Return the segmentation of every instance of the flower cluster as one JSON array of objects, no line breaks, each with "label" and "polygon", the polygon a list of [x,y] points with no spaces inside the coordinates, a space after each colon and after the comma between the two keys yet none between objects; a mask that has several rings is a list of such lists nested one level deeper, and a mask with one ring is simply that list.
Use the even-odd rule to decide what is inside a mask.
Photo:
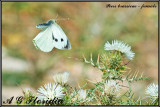
[{"label": "flower cluster", "polygon": [[[69,72],[58,73],[53,76],[54,83],[49,83],[42,86],[37,90],[37,92],[36,96],[41,100],[52,100],[56,98],[58,98],[59,101],[63,101],[62,105],[115,105],[141,105],[141,101],[138,100],[134,101],[133,93],[131,89],[131,83],[134,81],[144,80],[147,79],[142,77],[137,76],[138,74],[139,73],[135,73],[135,75],[129,75],[129,72],[126,76],[125,74],[126,70],[125,71],[126,66],[123,62],[122,56],[125,55],[129,60],[133,60],[135,53],[131,51],[131,47],[128,45],[120,41],[116,40],[114,40],[111,45],[108,41],[105,45],[105,50],[110,52],[104,54],[99,59],[99,54],[98,56],[96,65],[94,62],[91,54],[91,61],[87,61],[85,57],[84,58],[84,62],[89,63],[93,66],[98,68],[102,73],[102,81],[98,82],[92,82],[94,86],[94,88],[88,89],[83,89],[87,84],[77,89],[72,87],[67,83],[69,78]],[[154,102],[151,103],[154,105],[158,104],[158,85],[152,84],[150,84],[146,89],[146,93],[150,99]],[[30,89],[24,91],[26,97],[31,96],[31,94]],[[124,93],[119,93],[121,92],[119,91],[123,89],[123,86],[129,89],[123,94]],[[124,81],[128,84],[123,85]],[[48,105],[55,105],[50,103],[49,103]],[[59,103],[54,103],[59,106]],[[120,85],[120,82],[122,82],[122,85]],[[25,101],[29,101],[28,99]],[[127,85],[129,86],[124,86]]]},{"label": "flower cluster", "polygon": [[[69,72],[64,72],[62,73],[58,73],[53,76],[53,78],[55,82],[55,84],[49,83],[44,85],[44,87],[41,86],[38,90],[37,95],[38,99],[43,100],[53,100],[54,98],[63,99],[65,96],[66,95],[64,90],[67,89],[67,86],[64,85],[67,84],[69,76]],[[72,101],[77,101],[77,100],[81,102],[85,102],[87,97],[87,91],[82,89],[81,88],[78,92],[77,91],[75,96],[73,96],[73,93],[71,93]]]}]

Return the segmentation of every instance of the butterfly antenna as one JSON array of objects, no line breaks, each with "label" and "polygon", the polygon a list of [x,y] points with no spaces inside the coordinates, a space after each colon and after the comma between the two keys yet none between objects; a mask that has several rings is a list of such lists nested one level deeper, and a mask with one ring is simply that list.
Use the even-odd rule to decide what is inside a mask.
[{"label": "butterfly antenna", "polygon": [[58,16],[58,14],[57,14],[55,19],[57,20]]},{"label": "butterfly antenna", "polygon": [[69,18],[58,18],[60,19],[55,19],[58,20],[69,20]]}]

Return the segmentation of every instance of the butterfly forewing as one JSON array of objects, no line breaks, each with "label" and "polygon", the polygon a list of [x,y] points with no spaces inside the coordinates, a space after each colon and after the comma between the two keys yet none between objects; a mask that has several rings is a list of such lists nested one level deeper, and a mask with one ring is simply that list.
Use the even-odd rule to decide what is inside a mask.
[{"label": "butterfly forewing", "polygon": [[52,25],[52,31],[53,35],[51,36],[55,36],[53,38],[54,46],[58,49],[71,49],[70,43],[66,35],[59,25],[55,23]]}]

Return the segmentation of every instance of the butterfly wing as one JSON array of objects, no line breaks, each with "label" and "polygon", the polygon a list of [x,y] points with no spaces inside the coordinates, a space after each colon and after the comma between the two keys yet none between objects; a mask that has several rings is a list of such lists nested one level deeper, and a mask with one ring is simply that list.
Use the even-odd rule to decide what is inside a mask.
[{"label": "butterfly wing", "polygon": [[58,24],[55,23],[51,25],[52,31],[52,35],[54,47],[56,47],[58,49],[71,49],[71,45],[69,40],[64,32]]},{"label": "butterfly wing", "polygon": [[52,36],[52,30],[50,25],[49,27],[39,33],[33,40],[33,42],[36,48],[44,52],[49,52],[54,48]]}]

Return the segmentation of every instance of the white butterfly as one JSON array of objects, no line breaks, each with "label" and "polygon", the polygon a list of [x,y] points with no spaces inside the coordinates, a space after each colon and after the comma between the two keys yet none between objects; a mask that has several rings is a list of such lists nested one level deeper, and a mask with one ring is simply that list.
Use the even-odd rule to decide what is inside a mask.
[{"label": "white butterfly", "polygon": [[69,40],[64,32],[61,28],[56,22],[56,20],[49,20],[48,22],[37,25],[36,28],[41,29],[43,30],[33,39],[33,42],[36,48],[44,52],[50,52],[54,47],[58,49],[71,49],[71,45]]}]

